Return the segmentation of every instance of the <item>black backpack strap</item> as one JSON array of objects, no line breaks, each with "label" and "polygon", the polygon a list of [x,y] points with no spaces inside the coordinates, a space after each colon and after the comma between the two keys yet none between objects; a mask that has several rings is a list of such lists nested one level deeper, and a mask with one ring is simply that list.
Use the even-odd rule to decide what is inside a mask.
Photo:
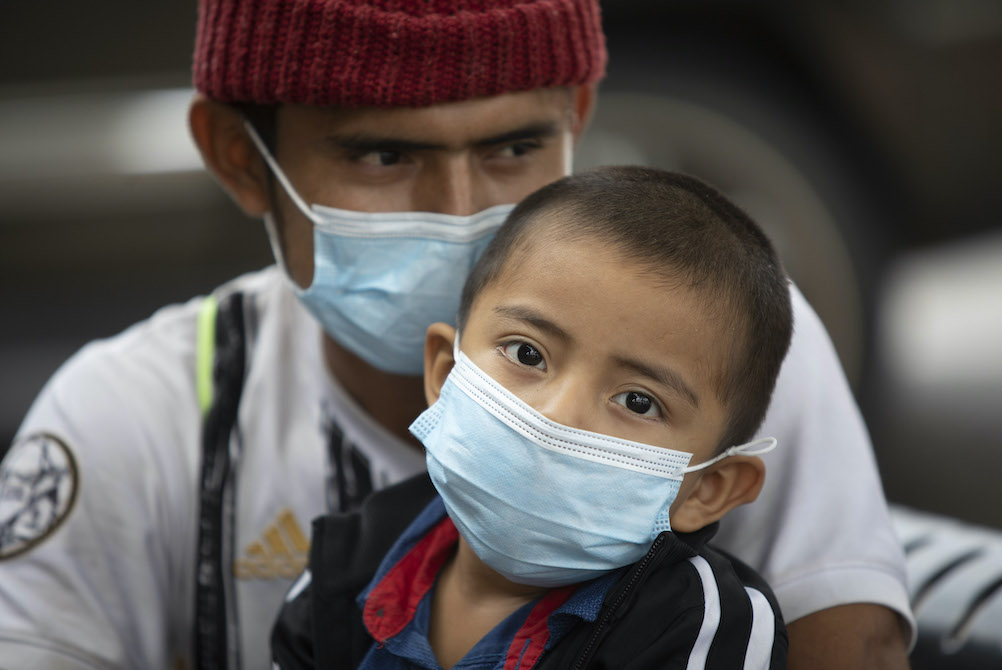
[{"label": "black backpack strap", "polygon": [[328,460],[329,468],[327,486],[328,511],[340,513],[345,513],[355,510],[367,499],[374,489],[370,462],[345,435],[339,424],[332,418],[327,421],[328,443]]},{"label": "black backpack strap", "polygon": [[235,456],[231,451],[231,436],[236,425],[239,404],[245,376],[246,346],[243,293],[235,292],[219,300],[212,296],[205,298],[199,320],[196,375],[198,398],[203,411],[201,480],[199,507],[198,543],[196,561],[194,656],[196,668],[226,670],[240,667],[239,642],[234,619],[235,593],[232,570],[233,542],[233,487]]},{"label": "black backpack strap", "polygon": [[[326,515],[313,520],[310,556],[311,582],[297,619],[282,621],[297,613],[284,611],[278,618],[285,644],[299,645],[298,652],[313,660],[316,668],[356,668],[374,643],[362,621],[362,614],[356,603],[356,597],[372,579],[382,560],[398,538],[437,493],[426,472],[402,482],[376,492],[351,513]],[[301,635],[297,638],[288,634],[297,630]]]}]

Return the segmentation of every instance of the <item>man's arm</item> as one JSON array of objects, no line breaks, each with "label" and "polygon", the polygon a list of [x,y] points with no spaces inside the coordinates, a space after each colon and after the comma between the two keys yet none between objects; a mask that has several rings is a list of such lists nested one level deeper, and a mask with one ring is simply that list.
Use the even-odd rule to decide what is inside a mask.
[{"label": "man's arm", "polygon": [[907,670],[909,666],[907,655],[907,643],[900,618],[892,610],[878,605],[853,604],[826,609],[799,619],[787,626],[790,643],[788,661],[788,670]]},{"label": "man's arm", "polygon": [[[192,589],[170,557],[176,552],[188,553],[194,515],[176,501],[197,501],[178,473],[196,459],[198,410],[193,395],[194,379],[165,348],[145,346],[151,337],[140,328],[122,336],[88,346],[60,369],[35,401],[0,469],[0,668],[93,668],[162,667],[168,664],[168,622],[185,614]],[[194,343],[194,325],[185,329]]]}]

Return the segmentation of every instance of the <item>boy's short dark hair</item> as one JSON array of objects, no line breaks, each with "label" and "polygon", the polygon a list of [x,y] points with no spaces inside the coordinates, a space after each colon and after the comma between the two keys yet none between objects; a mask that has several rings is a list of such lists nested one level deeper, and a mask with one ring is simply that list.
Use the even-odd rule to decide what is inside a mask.
[{"label": "boy's short dark hair", "polygon": [[706,293],[717,325],[735,332],[734,347],[713,387],[730,415],[718,450],[748,441],[761,424],[792,335],[792,317],[788,281],[774,248],[762,230],[740,209],[714,189],[696,178],[652,168],[638,167],[605,167],[561,179],[530,195],[515,208],[470,273],[463,290],[457,323],[462,330],[476,297],[506,270],[514,254],[529,247],[531,232],[545,232],[546,241],[571,241],[596,239],[614,246],[670,286],[681,286]]}]

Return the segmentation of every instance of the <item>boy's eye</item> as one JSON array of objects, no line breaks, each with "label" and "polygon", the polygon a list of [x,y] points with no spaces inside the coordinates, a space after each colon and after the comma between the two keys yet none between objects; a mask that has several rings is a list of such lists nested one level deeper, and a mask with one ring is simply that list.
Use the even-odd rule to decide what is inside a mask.
[{"label": "boy's eye", "polygon": [[541,369],[546,369],[546,365],[541,353],[529,343],[516,341],[502,346],[503,353],[511,359],[515,360],[524,365]]},{"label": "boy's eye", "polygon": [[645,394],[633,391],[621,393],[613,397],[613,401],[624,406],[631,411],[646,417],[657,417],[661,416],[661,411],[659,406],[655,400],[649,396]]}]

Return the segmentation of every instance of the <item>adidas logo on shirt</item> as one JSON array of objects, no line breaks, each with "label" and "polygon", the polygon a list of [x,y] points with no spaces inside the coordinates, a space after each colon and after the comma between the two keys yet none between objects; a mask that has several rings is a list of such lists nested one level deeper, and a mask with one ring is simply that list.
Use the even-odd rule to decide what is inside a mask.
[{"label": "adidas logo on shirt", "polygon": [[259,539],[251,543],[245,548],[243,557],[235,560],[233,568],[235,577],[239,579],[260,579],[295,578],[303,571],[307,563],[309,546],[307,537],[290,509],[285,508],[278,515],[275,521],[267,526]]}]

